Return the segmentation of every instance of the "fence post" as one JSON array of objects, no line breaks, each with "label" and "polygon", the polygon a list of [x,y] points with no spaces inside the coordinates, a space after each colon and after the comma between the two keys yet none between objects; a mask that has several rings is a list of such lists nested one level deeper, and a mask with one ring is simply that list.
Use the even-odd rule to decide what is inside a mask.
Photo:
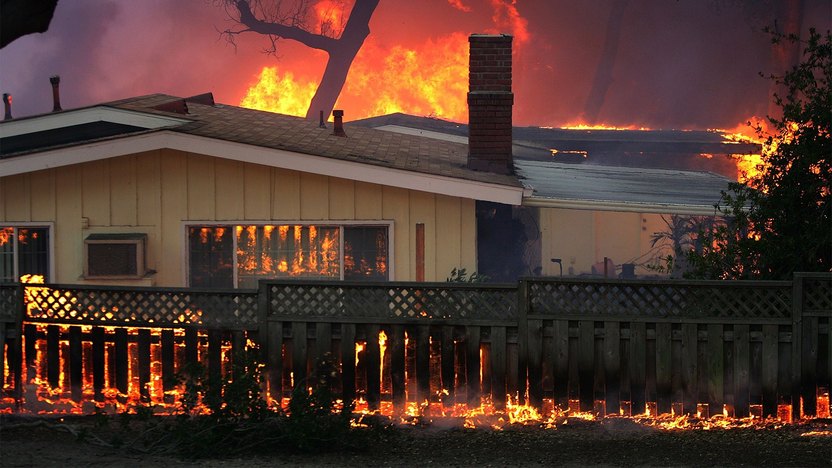
[{"label": "fence post", "polygon": [[525,404],[526,393],[528,386],[528,364],[529,360],[528,331],[528,310],[530,306],[529,295],[529,280],[521,278],[518,284],[518,372],[517,384],[519,404]]},{"label": "fence post", "polygon": [[803,292],[804,276],[798,273],[794,273],[792,283],[792,345],[791,368],[791,392],[792,420],[797,421],[801,416],[801,409],[800,407],[802,390],[801,386],[802,374],[802,365],[801,361],[803,336],[802,337],[803,325]]}]

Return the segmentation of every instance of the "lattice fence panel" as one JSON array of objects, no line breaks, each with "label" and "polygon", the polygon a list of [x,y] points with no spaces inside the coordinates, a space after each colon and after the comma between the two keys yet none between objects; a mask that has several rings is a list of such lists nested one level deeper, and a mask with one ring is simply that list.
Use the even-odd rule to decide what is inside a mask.
[{"label": "lattice fence panel", "polygon": [[334,318],[402,319],[483,320],[517,320],[517,294],[515,288],[444,287],[424,285],[399,285],[395,284],[366,286],[323,284],[300,284],[278,283],[269,285],[269,317],[306,318]]},{"label": "lattice fence panel", "polygon": [[832,275],[821,277],[807,277],[803,279],[803,306],[804,312],[824,312],[832,314]]},{"label": "lattice fence panel", "polygon": [[256,292],[207,292],[203,291],[148,288],[120,289],[28,286],[26,290],[27,315],[30,320],[43,320],[69,323],[116,324],[134,324],[165,326],[197,325],[206,327],[250,329],[257,328],[258,317],[257,310],[258,304]]},{"label": "lattice fence panel", "polygon": [[13,283],[9,285],[0,285],[0,321],[9,322],[17,321],[17,315],[20,308],[19,287]]},{"label": "lattice fence panel", "polygon": [[753,319],[788,319],[791,313],[791,289],[786,283],[775,285],[769,284],[756,287],[740,286],[735,283],[711,284],[658,283],[586,282],[531,282],[530,287],[531,315],[561,315],[578,316],[582,315],[628,317],[671,318],[730,318]]}]

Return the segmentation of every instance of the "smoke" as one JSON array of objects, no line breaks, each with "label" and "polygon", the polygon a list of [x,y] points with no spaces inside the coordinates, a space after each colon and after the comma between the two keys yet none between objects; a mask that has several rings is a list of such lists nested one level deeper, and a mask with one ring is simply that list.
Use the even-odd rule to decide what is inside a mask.
[{"label": "smoke", "polygon": [[[133,96],[159,92],[185,96],[213,90],[218,102],[238,104],[265,66],[276,66],[297,76],[319,77],[327,56],[290,41],[279,41],[277,57],[260,53],[269,43],[255,34],[238,35],[236,49],[226,44],[219,32],[231,27],[224,9],[207,0],[61,0],[48,33],[27,36],[0,50],[0,91],[13,94],[15,117],[51,111],[50,75],[62,75],[62,103],[65,109]],[[597,121],[612,125],[657,128],[730,128],[754,116],[765,116],[769,111],[771,84],[758,73],[779,73],[768,36],[760,32],[761,27],[796,16],[783,2],[739,0],[630,0],[619,18],[618,41],[603,98],[597,108]],[[516,47],[514,69],[515,121],[517,125],[558,125],[579,119],[587,106],[604,49],[613,2],[606,0],[449,0],[445,2],[415,2],[411,0],[382,0],[370,24],[372,46],[388,54],[475,32],[504,32],[514,34]],[[786,3],[799,5],[800,29],[832,29],[832,0],[805,0]],[[430,83],[458,100],[456,83]],[[361,105],[362,95],[343,97],[354,106]]]}]

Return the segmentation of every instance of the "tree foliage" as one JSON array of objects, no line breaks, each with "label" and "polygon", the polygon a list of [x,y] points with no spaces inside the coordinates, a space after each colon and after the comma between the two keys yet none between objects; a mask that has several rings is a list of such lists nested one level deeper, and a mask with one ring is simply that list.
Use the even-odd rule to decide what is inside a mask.
[{"label": "tree foliage", "polygon": [[[691,270],[688,276],[703,278],[742,279],[788,279],[793,272],[812,271],[830,271],[832,267],[832,139],[830,132],[830,118],[832,114],[832,36],[828,30],[824,35],[810,28],[808,38],[801,42],[797,36],[771,33],[773,42],[788,41],[799,42],[803,48],[801,62],[781,76],[769,76],[783,91],[774,95],[774,103],[782,114],[766,118],[771,127],[764,145],[762,172],[743,183],[734,183],[723,194],[719,209],[724,221],[701,233],[703,249],[689,252]],[[763,129],[757,125],[758,134],[763,136]]]}]

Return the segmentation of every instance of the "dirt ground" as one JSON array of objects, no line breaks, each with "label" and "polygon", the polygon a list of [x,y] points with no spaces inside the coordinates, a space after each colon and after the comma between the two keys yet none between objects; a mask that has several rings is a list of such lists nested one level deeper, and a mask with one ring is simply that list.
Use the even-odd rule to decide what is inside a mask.
[{"label": "dirt ground", "polygon": [[[230,459],[188,460],[172,456],[160,456],[123,448],[106,447],[99,443],[114,435],[95,430],[92,419],[84,418],[66,420],[11,416],[3,416],[0,420],[0,467],[66,467],[85,466],[108,467],[138,466],[145,467],[168,467],[363,466],[568,466],[832,466],[832,420],[819,420],[782,427],[669,431],[647,427],[627,419],[614,418],[597,421],[569,420],[555,428],[527,426],[507,426],[502,429],[465,429],[457,424],[437,422],[420,426],[399,426],[372,437],[367,447],[356,452],[296,453]],[[812,432],[826,435],[806,435]]]}]

